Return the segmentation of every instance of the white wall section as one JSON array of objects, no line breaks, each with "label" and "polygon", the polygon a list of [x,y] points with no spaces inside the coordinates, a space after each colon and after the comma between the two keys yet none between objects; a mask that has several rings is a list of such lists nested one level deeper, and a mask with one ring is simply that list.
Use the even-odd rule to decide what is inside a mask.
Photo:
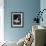
[{"label": "white wall section", "polygon": [[4,40],[4,0],[0,0],[0,42],[3,42]]}]

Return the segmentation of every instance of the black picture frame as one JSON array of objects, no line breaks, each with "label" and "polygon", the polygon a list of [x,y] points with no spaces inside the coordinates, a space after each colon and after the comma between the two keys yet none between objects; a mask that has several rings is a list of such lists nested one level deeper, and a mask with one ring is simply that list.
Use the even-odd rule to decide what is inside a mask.
[{"label": "black picture frame", "polygon": [[15,27],[13,28],[17,27],[15,28],[24,27],[24,12],[11,12],[11,27]]}]

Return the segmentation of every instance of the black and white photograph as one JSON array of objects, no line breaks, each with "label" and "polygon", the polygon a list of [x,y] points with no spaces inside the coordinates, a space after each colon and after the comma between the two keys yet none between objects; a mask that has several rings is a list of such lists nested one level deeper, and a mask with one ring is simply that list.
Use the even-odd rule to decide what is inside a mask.
[{"label": "black and white photograph", "polygon": [[11,26],[14,27],[23,27],[24,25],[23,26],[24,22],[24,12],[11,12]]}]

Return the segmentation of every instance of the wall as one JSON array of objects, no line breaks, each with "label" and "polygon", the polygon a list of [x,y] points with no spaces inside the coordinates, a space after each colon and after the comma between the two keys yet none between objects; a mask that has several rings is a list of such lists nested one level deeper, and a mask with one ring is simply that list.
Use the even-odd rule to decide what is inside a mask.
[{"label": "wall", "polygon": [[[46,10],[43,12],[43,16],[42,16],[44,20],[43,19],[43,23],[41,20],[40,25],[41,25],[46,27],[46,19],[45,21],[46,17]],[[41,11],[44,9],[46,9],[46,4],[46,0],[41,0],[40,3],[40,7]]]},{"label": "wall", "polygon": [[[40,0],[4,0],[4,28],[5,26],[4,32],[5,40],[10,41],[17,41],[21,38],[25,36],[29,31],[31,31],[32,26],[32,22],[34,18],[35,17],[36,17],[35,11],[36,12],[38,12],[40,8]],[[24,27],[22,28],[12,28],[11,25],[11,12],[16,12],[17,11],[21,11],[19,12],[23,11],[24,13]]]},{"label": "wall", "polygon": [[4,0],[1,0],[0,3],[0,42],[4,41]]}]

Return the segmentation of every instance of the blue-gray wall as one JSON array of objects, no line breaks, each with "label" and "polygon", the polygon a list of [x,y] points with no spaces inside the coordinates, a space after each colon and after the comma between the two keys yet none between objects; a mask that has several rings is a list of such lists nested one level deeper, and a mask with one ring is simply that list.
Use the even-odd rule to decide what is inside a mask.
[{"label": "blue-gray wall", "polygon": [[[35,14],[38,10],[39,12],[40,6],[40,0],[4,0],[4,25],[5,29],[4,30],[5,40],[10,41],[17,41],[21,38],[25,36],[30,30],[31,32],[33,18],[36,17],[36,14]],[[11,12],[17,12],[15,11],[24,12],[24,27],[22,28],[12,28],[11,25]]]},{"label": "blue-gray wall", "polygon": [[[43,23],[41,20],[40,25],[41,25],[46,27],[46,10],[44,10],[42,17],[43,17]],[[40,10],[42,11],[44,9],[46,9],[46,0],[41,0],[40,3]]]}]

